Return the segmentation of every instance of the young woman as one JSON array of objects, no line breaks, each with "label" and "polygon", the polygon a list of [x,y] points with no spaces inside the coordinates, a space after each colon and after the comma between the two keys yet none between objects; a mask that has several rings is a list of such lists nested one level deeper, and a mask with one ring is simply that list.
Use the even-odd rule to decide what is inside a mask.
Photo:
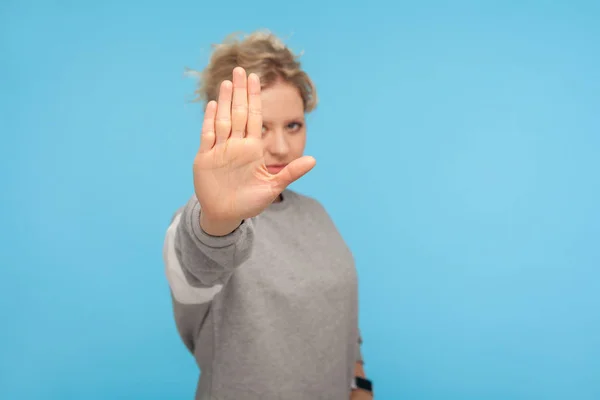
[{"label": "young woman", "polygon": [[239,41],[231,41],[217,46],[202,76],[199,94],[207,101],[199,149],[193,163],[194,196],[174,216],[166,234],[164,255],[177,327],[183,341],[194,356],[201,371],[195,399],[244,400],[371,399],[370,382],[364,377],[358,324],[357,279],[353,257],[325,210],[316,200],[287,189],[288,185],[310,171],[315,165],[315,159],[303,155],[307,135],[305,117],[317,104],[315,87],[293,53],[271,33],[254,33]]}]

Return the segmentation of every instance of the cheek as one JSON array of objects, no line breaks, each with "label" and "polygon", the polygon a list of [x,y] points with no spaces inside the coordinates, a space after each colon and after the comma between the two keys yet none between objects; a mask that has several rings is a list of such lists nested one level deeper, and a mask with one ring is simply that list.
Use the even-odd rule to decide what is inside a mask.
[{"label": "cheek", "polygon": [[298,132],[292,136],[290,143],[290,147],[293,153],[299,156],[303,154],[305,148],[306,142],[306,134],[303,130],[303,132]]}]

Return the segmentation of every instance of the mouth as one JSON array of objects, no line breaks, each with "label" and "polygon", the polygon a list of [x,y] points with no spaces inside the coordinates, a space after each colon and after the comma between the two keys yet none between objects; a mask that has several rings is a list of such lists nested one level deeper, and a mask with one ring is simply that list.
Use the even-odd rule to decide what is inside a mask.
[{"label": "mouth", "polygon": [[267,165],[267,169],[270,174],[276,174],[280,172],[281,170],[285,168],[287,164],[273,164],[271,165]]}]

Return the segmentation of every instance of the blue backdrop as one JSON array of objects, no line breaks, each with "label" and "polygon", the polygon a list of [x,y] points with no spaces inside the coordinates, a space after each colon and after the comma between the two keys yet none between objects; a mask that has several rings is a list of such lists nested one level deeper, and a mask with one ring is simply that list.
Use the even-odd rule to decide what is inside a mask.
[{"label": "blue backdrop", "polygon": [[315,156],[319,166],[292,188],[318,198],[327,207],[355,254],[360,277],[361,317],[367,373],[375,381],[379,399],[600,399],[600,2],[453,2],[385,3],[310,2],[102,1],[8,1],[0,4],[0,161],[2,182],[0,216],[0,399],[191,399],[197,374],[195,365],[176,335],[162,260],[162,241],[172,213],[192,195],[191,163],[198,144],[202,109],[191,102],[195,81],[183,75],[185,67],[203,68],[213,44],[233,31],[249,31],[265,27],[286,38],[293,50],[304,51],[304,65],[318,85],[321,104],[310,117],[308,154]]}]

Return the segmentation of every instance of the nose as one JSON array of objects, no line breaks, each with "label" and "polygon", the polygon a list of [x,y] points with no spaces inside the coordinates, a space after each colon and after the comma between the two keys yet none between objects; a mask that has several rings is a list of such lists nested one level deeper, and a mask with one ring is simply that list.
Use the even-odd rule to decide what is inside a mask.
[{"label": "nose", "polygon": [[289,147],[285,133],[283,129],[272,129],[266,136],[266,150],[273,155],[281,157],[286,155],[289,151]]}]

